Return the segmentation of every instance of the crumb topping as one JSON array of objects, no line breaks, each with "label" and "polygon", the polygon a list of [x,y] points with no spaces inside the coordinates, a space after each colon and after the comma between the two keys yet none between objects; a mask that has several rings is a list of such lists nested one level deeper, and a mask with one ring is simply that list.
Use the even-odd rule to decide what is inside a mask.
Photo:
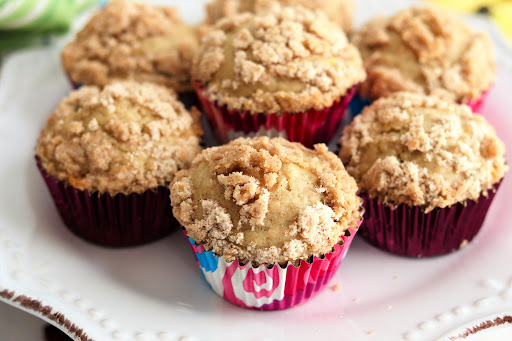
[{"label": "crumb topping", "polygon": [[60,180],[66,180],[73,186],[81,190],[108,192],[112,195],[119,193],[139,193],[165,185],[172,181],[176,172],[181,169],[189,166],[194,157],[201,151],[200,138],[202,131],[199,119],[200,113],[194,108],[190,114],[185,108],[167,88],[149,83],[122,82],[108,85],[102,90],[94,86],[85,86],[73,92],[61,102],[53,114],[49,116],[37,143],[36,154],[41,160],[43,168],[50,174]]},{"label": "crumb topping", "polygon": [[289,261],[294,263],[330,252],[349,228],[357,229],[357,221],[361,220],[359,212],[361,199],[356,195],[357,185],[336,155],[328,151],[324,144],[319,144],[312,150],[280,138],[259,137],[252,139],[239,138],[226,145],[206,149],[195,158],[190,169],[178,172],[171,186],[171,200],[174,215],[198,244],[204,244],[206,250],[213,250],[218,257],[223,256],[228,261],[238,260],[242,263],[252,262],[256,264],[285,264]]},{"label": "crumb topping", "polygon": [[475,33],[461,20],[454,16],[436,9],[412,7],[401,11],[391,17],[381,17],[374,19],[355,32],[352,41],[361,51],[368,77],[359,89],[361,96],[374,99],[386,96],[394,92],[405,91],[433,95],[461,103],[480,97],[495,81],[496,72],[494,52],[491,40],[486,33]]},{"label": "crumb topping", "polygon": [[204,84],[210,100],[237,110],[255,113],[279,114],[285,112],[303,112],[312,109],[319,110],[330,106],[366,77],[359,53],[355,47],[349,43],[343,31],[330,22],[321,12],[313,12],[302,7],[282,7],[277,3],[273,3],[272,9],[262,14],[244,13],[221,19],[202,39],[200,47],[193,64],[192,73],[194,79]]},{"label": "crumb topping", "polygon": [[[352,27],[353,16],[355,9],[355,4],[353,0],[278,0],[281,5],[288,6],[300,5],[313,10],[320,10],[324,12],[330,20],[338,24],[345,32],[349,32]],[[276,0],[213,0],[206,5],[207,15],[205,22],[206,25],[212,25],[222,18],[232,16],[242,12],[261,13],[268,10]]]},{"label": "crumb topping", "polygon": [[114,81],[123,80],[130,80],[156,83],[173,89],[179,92],[192,91],[190,76],[191,63],[198,46],[198,38],[194,29],[185,24],[180,18],[176,9],[169,7],[161,7],[128,1],[111,1],[107,6],[94,15],[88,23],[77,35],[74,41],[68,44],[62,52],[62,61],[65,69],[74,83],[103,86]]},{"label": "crumb topping", "polygon": [[441,208],[469,200],[477,200],[480,195],[485,194],[503,178],[508,168],[505,163],[505,147],[502,141],[497,137],[494,129],[482,116],[472,113],[468,106],[455,104],[424,95],[407,93],[396,93],[389,97],[377,100],[354,119],[353,123],[345,128],[342,135],[340,156],[350,174],[355,177],[361,190],[391,205],[407,204],[411,206],[424,206],[427,212],[437,207]]}]

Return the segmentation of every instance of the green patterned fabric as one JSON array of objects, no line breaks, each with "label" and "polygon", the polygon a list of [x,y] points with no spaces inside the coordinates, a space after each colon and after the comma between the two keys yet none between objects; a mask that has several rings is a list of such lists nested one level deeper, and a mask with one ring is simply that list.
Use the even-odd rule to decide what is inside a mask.
[{"label": "green patterned fabric", "polygon": [[0,0],[0,52],[7,52],[14,49],[30,45],[43,43],[48,40],[48,36],[52,34],[58,34],[66,32],[69,28],[75,15],[84,9],[94,4],[98,3],[98,0]]}]

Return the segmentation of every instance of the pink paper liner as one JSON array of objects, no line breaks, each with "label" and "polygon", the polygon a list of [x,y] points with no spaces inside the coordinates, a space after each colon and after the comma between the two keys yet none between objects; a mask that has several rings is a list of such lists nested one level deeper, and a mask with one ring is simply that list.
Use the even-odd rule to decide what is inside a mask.
[{"label": "pink paper liner", "polygon": [[293,142],[299,142],[307,147],[311,147],[317,143],[328,143],[334,136],[342,122],[351,99],[356,92],[357,86],[350,89],[346,95],[342,97],[330,107],[320,110],[310,110],[302,113],[264,114],[253,114],[249,112],[241,113],[237,110],[229,110],[226,105],[220,106],[215,102],[211,102],[205,93],[203,84],[195,81],[194,85],[203,109],[217,138],[220,143],[227,143],[231,140],[240,137],[268,136],[273,137],[281,136]]},{"label": "pink paper liner", "polygon": [[411,207],[406,204],[402,204],[393,209],[388,205],[378,202],[378,199],[371,199],[367,193],[362,194],[365,207],[365,219],[362,225],[360,234],[371,244],[381,249],[394,254],[413,257],[427,257],[447,254],[457,250],[469,243],[477,234],[481,228],[488,210],[500,184],[498,183],[488,192],[488,196],[481,195],[477,201],[468,200],[465,204],[458,203],[449,207],[435,209],[426,214],[421,207]]},{"label": "pink paper liner", "polygon": [[113,197],[107,193],[101,194],[97,192],[91,193],[74,188],[65,181],[59,181],[45,171],[37,158],[36,159],[38,168],[54,200],[57,210],[68,229],[78,236],[88,241],[99,245],[113,247],[124,247],[145,244],[159,239],[178,229],[180,225],[172,215],[170,206],[169,189],[163,186],[154,190],[149,190],[141,194],[132,194],[128,195],[118,194]]},{"label": "pink paper liner", "polygon": [[491,88],[487,89],[489,90],[484,91],[480,97],[466,102],[466,105],[470,106],[473,112],[476,113],[481,113],[482,108],[487,100],[488,99]]},{"label": "pink paper liner", "polygon": [[[275,264],[269,268],[265,264],[255,267],[250,263],[241,266],[238,261],[228,262],[222,257],[216,257],[212,251],[205,251],[203,245],[197,245],[192,238],[187,238],[205,279],[216,293],[228,301],[241,307],[262,310],[276,310],[287,309],[306,302],[315,296],[326,287],[336,272],[345,256],[358,229],[349,229],[346,236],[342,236],[342,243],[335,245],[334,251],[326,254],[321,259],[315,256],[311,262],[301,261],[298,267],[289,262],[285,268]],[[186,236],[186,230],[182,229]]]}]

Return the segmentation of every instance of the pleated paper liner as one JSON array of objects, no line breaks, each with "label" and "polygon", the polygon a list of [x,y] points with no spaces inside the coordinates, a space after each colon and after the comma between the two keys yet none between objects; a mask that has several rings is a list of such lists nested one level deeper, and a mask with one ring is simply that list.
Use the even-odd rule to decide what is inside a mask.
[{"label": "pleated paper liner", "polygon": [[350,89],[346,95],[342,97],[330,107],[322,110],[311,110],[301,113],[265,114],[253,114],[249,112],[240,113],[236,110],[229,110],[226,105],[220,106],[215,102],[211,102],[205,93],[203,85],[199,82],[195,82],[194,85],[203,109],[217,138],[220,143],[226,143],[239,137],[252,137],[257,136],[282,137],[294,142],[299,142],[307,147],[311,147],[317,143],[328,143],[334,136],[342,122],[351,99],[355,93],[357,86]]},{"label": "pleated paper liner", "polygon": [[490,88],[484,92],[480,97],[469,101],[465,104],[471,107],[472,111],[475,113],[477,113],[481,114],[481,111],[487,100],[488,99],[491,88]]},{"label": "pleated paper liner", "polygon": [[[362,112],[364,108],[372,104],[372,102],[369,98],[362,97],[358,94],[355,94],[349,104],[349,111],[352,116],[356,116]],[[488,99],[491,88],[482,93],[482,95],[478,98],[474,99],[464,103],[469,106],[474,113],[481,113],[482,108]]]},{"label": "pleated paper liner", "polygon": [[59,181],[45,171],[38,159],[36,158],[38,168],[54,200],[57,210],[68,229],[81,238],[98,245],[112,247],[123,247],[140,245],[155,241],[168,235],[173,231],[179,229],[179,224],[172,215],[170,204],[169,191],[167,187],[159,187],[155,190],[149,190],[141,194],[134,193],[129,195],[118,194],[112,197],[109,193],[100,194],[96,192],[90,193],[86,190],[79,190],[70,185],[65,181]]},{"label": "pleated paper liner", "polygon": [[[326,287],[336,272],[345,256],[358,229],[349,229],[346,236],[342,236],[342,242],[335,245],[334,250],[320,258],[315,256],[312,261],[301,261],[298,267],[289,262],[284,268],[276,264],[269,267],[263,264],[255,268],[250,262],[244,265],[240,265],[238,260],[228,262],[222,257],[216,257],[212,251],[205,251],[203,245],[197,245],[192,238],[188,238],[190,245],[205,279],[214,291],[220,296],[232,303],[242,307],[260,310],[276,310],[287,309],[306,302],[315,296]],[[182,230],[187,235],[186,230]]]},{"label": "pleated paper liner", "polygon": [[500,184],[498,183],[489,191],[487,196],[481,195],[477,201],[468,200],[464,203],[458,203],[448,207],[435,209],[426,214],[421,207],[411,207],[406,204],[401,204],[394,209],[383,203],[379,203],[377,198],[371,199],[367,193],[363,194],[365,210],[365,219],[362,225],[360,234],[370,243],[379,248],[394,254],[413,257],[425,257],[436,256],[451,253],[463,247],[474,239],[481,228],[488,210]]}]

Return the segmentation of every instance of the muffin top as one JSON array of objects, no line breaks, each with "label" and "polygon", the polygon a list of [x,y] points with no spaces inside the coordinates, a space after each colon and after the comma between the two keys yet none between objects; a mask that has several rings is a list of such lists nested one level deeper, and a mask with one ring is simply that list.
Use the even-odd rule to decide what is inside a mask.
[{"label": "muffin top", "polygon": [[210,100],[244,112],[273,114],[303,112],[313,108],[319,110],[330,106],[365,77],[361,58],[356,48],[348,42],[342,30],[326,18],[324,14],[308,10],[302,7],[282,7],[275,2],[271,9],[263,14],[243,13],[219,20],[202,39],[198,53],[194,60],[192,72],[194,79],[202,83]]},{"label": "muffin top", "polygon": [[502,179],[507,169],[505,162],[505,145],[496,135],[494,128],[481,116],[473,113],[468,106],[456,104],[420,94],[397,93],[385,98],[379,99],[357,116],[351,124],[345,128],[342,135],[340,156],[350,174],[355,177],[361,190],[393,206],[405,203],[411,206],[423,206],[427,212],[437,207],[442,208],[468,199],[477,200],[480,195],[484,194]]},{"label": "muffin top", "polygon": [[[355,4],[353,0],[278,0],[282,5],[289,6],[300,5],[310,9],[321,10],[327,15],[329,19],[336,23],[347,33],[352,28],[352,24],[355,8]],[[276,0],[214,0],[206,4],[207,16],[205,23],[207,25],[213,25],[217,21],[222,18],[245,12],[260,13],[267,10]]]},{"label": "muffin top", "polygon": [[72,186],[81,190],[108,192],[113,196],[118,193],[139,193],[165,185],[172,180],[179,169],[189,166],[194,157],[200,152],[200,136],[202,132],[199,120],[199,113],[194,108],[190,114],[167,88],[148,83],[121,82],[108,85],[102,90],[94,86],[85,86],[73,92],[61,102],[53,114],[47,119],[47,123],[39,137],[36,152],[44,169],[51,175],[60,180],[67,180]]},{"label": "muffin top", "polygon": [[192,60],[198,46],[198,39],[195,30],[182,22],[178,15],[177,10],[171,7],[161,7],[126,1],[111,1],[107,6],[95,14],[84,28],[77,35],[75,39],[66,46],[62,52],[63,65],[73,82],[89,85],[103,86],[116,80],[133,80],[141,82],[151,82],[166,86],[180,92],[191,91],[190,72]]},{"label": "muffin top", "polygon": [[178,172],[171,186],[171,200],[174,215],[186,229],[189,237],[228,261],[239,260],[242,265],[248,262],[285,265],[289,260],[296,265],[303,260],[330,252],[349,228],[357,229],[357,221],[361,220],[359,212],[361,198],[356,195],[357,187],[356,182],[346,171],[341,161],[322,144],[316,145],[314,151],[297,143],[293,143],[281,138],[260,137],[252,139],[240,138],[222,146],[206,149],[195,158],[190,169]]},{"label": "muffin top", "polygon": [[395,92],[404,91],[434,95],[449,100],[463,103],[481,96],[495,81],[495,68],[493,46],[487,34],[474,32],[461,20],[449,14],[430,8],[419,8],[413,7],[399,12],[391,17],[381,17],[371,20],[354,34],[352,41],[360,50],[369,76],[359,89],[361,96],[376,99]]}]

